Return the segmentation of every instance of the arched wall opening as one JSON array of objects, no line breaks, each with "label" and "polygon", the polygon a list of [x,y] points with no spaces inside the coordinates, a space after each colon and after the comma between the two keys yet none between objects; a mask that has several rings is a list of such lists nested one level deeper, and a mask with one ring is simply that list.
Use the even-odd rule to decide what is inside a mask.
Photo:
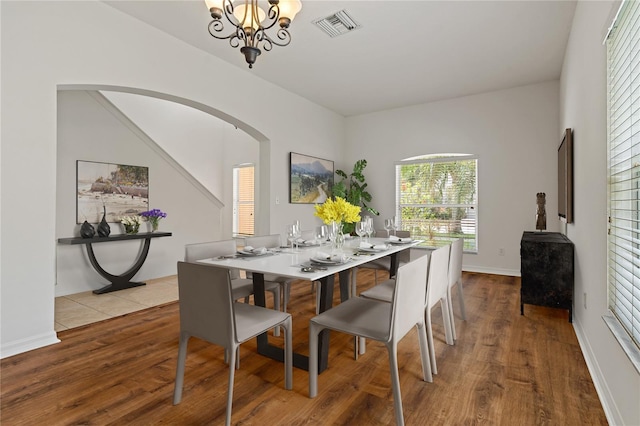
[{"label": "arched wall opening", "polygon": [[[137,158],[134,165],[147,165],[147,158],[153,157],[153,151],[146,157],[143,151],[128,155],[128,149],[118,140],[110,147],[109,138],[99,134],[99,127],[94,128],[93,118],[84,106],[68,109],[68,100],[88,98],[87,94],[102,92],[119,92],[164,100],[196,109],[234,126],[244,133],[244,138],[257,142],[256,183],[255,193],[256,207],[256,233],[269,229],[269,206],[261,188],[269,188],[270,143],[266,136],[253,127],[223,112],[204,104],[168,94],[135,88],[107,85],[58,85],[59,101],[59,118],[58,143],[59,149],[65,149],[66,140],[65,127],[61,125],[61,115],[78,113],[78,121],[71,126],[86,127],[87,147],[75,144],[77,152],[63,153],[67,158],[65,166],[58,163],[57,178],[57,204],[66,204],[66,211],[57,206],[56,210],[61,217],[56,217],[56,239],[79,235],[79,225],[75,224],[75,217],[70,217],[75,193],[72,180],[75,176],[75,160],[101,161],[129,164],[128,158]],[[164,224],[165,230],[173,233],[172,238],[154,239],[147,261],[135,278],[141,280],[175,274],[175,262],[183,257],[184,244],[209,240],[231,238],[231,229],[226,227],[221,214],[214,209],[230,209],[231,205],[202,200],[202,195],[187,185],[187,189],[179,190],[174,196],[184,198],[175,200],[167,194],[177,179],[173,170],[161,168],[150,159],[149,163],[157,165],[150,168],[150,188],[149,205],[154,208],[171,206]],[[105,284],[88,263],[84,247],[72,247],[58,246],[56,256],[56,296],[97,289]],[[118,274],[129,268],[136,256],[137,243],[127,242],[118,248],[119,242],[93,246],[98,260],[102,257],[112,269],[107,272]],[[115,122],[117,113],[111,111],[111,115],[102,111],[103,115]],[[102,142],[96,149],[96,142],[88,135],[93,135]],[[64,108],[60,108],[60,99],[66,99]],[[102,106],[98,105],[93,108],[99,112]],[[84,281],[90,288],[82,287]],[[120,139],[116,131],[114,139]],[[72,165],[68,158],[74,158]],[[98,156],[96,150],[102,152]]]}]

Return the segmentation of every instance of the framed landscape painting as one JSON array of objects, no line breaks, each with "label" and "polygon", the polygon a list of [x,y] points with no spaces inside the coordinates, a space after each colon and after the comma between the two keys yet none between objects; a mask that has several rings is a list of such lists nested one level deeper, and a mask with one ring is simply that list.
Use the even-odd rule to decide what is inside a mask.
[{"label": "framed landscape painting", "polygon": [[333,185],[334,175],[334,162],[332,161],[311,156],[290,152],[290,203],[296,203],[309,204],[322,203],[331,196],[331,189]]},{"label": "framed landscape painting", "polygon": [[76,189],[77,203],[76,221],[79,225],[86,220],[90,223],[98,223],[102,219],[103,211],[106,211],[106,222],[119,222],[122,216],[135,215],[148,210],[149,202],[149,167],[106,163],[77,160],[77,185]]}]

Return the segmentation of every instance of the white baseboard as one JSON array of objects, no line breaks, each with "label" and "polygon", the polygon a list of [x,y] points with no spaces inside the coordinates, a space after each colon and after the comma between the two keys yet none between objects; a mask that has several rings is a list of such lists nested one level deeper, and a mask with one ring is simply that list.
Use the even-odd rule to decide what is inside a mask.
[{"label": "white baseboard", "polygon": [[463,271],[472,272],[491,274],[501,275],[512,276],[520,277],[521,275],[520,270],[503,269],[478,266],[471,266],[463,265]]},{"label": "white baseboard", "polygon": [[585,336],[581,326],[574,314],[573,319],[573,325],[578,341],[580,347],[590,374],[604,411],[607,420],[610,425],[620,425],[624,423],[621,416],[602,373],[598,365],[588,340]]},{"label": "white baseboard", "polygon": [[0,348],[0,359],[2,359],[25,352],[36,349],[53,344],[59,343],[60,341],[57,337],[55,331],[50,331],[52,332],[45,333],[16,341],[3,344]]}]

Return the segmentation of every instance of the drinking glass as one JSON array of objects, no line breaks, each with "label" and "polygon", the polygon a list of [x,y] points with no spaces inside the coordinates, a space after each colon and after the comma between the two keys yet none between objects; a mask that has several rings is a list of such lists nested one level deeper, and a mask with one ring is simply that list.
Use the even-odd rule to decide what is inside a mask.
[{"label": "drinking glass", "polygon": [[365,221],[361,221],[356,224],[356,226],[355,230],[360,239],[360,243],[362,240],[363,236],[367,234],[367,224]]},{"label": "drinking glass", "polygon": [[320,245],[321,245],[326,242],[326,241],[328,237],[328,229],[326,225],[321,225],[316,228],[316,238],[318,241]]},{"label": "drinking glass", "polygon": [[390,236],[390,232],[393,228],[394,229],[393,219],[385,219],[384,226],[384,227],[387,232],[387,236],[389,237]]},{"label": "drinking glass", "polygon": [[400,227],[399,221],[397,217],[398,216],[393,216],[393,220],[392,218],[393,224],[394,236],[396,236],[396,232]]},{"label": "drinking glass", "polygon": [[295,225],[291,224],[292,225],[287,225],[287,240],[290,242],[291,246],[291,250],[294,251],[294,243],[297,238],[296,233],[296,229]]},{"label": "drinking glass", "polygon": [[367,240],[370,241],[372,234],[373,236],[374,231],[373,218],[369,216],[366,216],[365,221],[366,225],[365,228],[367,236]]},{"label": "drinking glass", "polygon": [[297,250],[299,245],[298,240],[301,237],[302,233],[300,226],[300,222],[297,220],[295,220],[293,224],[294,229],[295,240],[294,240],[296,247],[296,252]]}]

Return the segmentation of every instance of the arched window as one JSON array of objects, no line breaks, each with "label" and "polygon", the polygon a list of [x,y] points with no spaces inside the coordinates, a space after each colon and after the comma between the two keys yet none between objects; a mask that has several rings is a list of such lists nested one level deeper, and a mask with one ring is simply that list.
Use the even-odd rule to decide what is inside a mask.
[{"label": "arched window", "polygon": [[436,248],[447,244],[453,240],[462,237],[465,242],[464,247],[466,252],[477,252],[478,243],[477,238],[478,221],[477,208],[478,201],[477,192],[477,158],[468,154],[432,154],[409,158],[396,163],[396,218],[400,229],[410,231],[412,237],[425,240],[423,247]]}]

